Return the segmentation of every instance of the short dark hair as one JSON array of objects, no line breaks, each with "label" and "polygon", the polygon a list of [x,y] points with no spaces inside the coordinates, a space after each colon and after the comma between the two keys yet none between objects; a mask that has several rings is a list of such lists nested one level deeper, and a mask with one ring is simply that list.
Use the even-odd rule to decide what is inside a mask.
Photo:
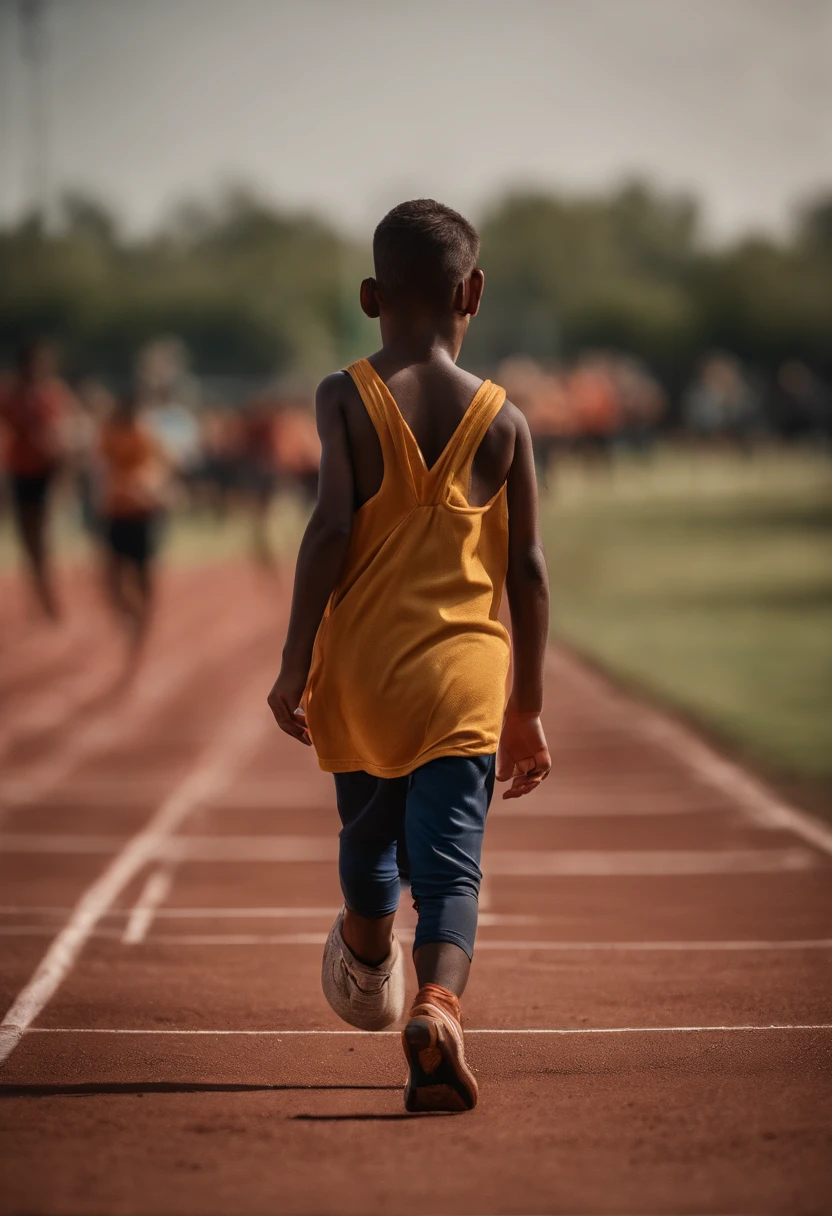
[{"label": "short dark hair", "polygon": [[450,303],[453,292],[457,285],[475,269],[480,249],[479,235],[473,225],[456,211],[431,199],[418,199],[398,204],[382,219],[374,232],[373,251],[376,278],[382,290],[399,297],[403,294],[420,296],[438,304]]}]

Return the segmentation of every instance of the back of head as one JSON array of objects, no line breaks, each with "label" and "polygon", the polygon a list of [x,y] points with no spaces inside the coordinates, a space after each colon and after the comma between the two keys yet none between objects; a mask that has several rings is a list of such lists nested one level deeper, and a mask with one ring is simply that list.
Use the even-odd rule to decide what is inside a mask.
[{"label": "back of head", "polygon": [[374,232],[373,249],[376,282],[383,297],[396,307],[415,302],[438,309],[451,308],[457,286],[476,268],[479,251],[479,236],[472,224],[456,211],[431,199],[418,199],[399,204],[382,219]]}]

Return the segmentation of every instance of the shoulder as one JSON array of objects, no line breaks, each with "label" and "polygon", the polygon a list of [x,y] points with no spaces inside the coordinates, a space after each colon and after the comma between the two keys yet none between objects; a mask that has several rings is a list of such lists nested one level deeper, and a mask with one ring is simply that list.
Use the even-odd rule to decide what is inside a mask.
[{"label": "shoulder", "polygon": [[335,421],[337,417],[343,416],[343,410],[354,402],[360,400],[359,391],[352,376],[347,372],[332,372],[330,376],[325,376],[317,387],[315,394],[315,414],[319,422]]},{"label": "shoulder", "polygon": [[319,384],[316,391],[316,410],[330,411],[344,404],[357,395],[357,389],[351,376],[345,371],[339,371],[326,376]]},{"label": "shoulder", "polygon": [[514,445],[528,435],[528,427],[525,417],[519,408],[506,397],[489,430],[505,442]]},{"label": "shoulder", "polygon": [[351,376],[344,370],[327,375],[319,384],[316,391],[315,404],[316,419],[319,433],[330,430],[334,426],[343,425],[345,418],[345,411],[351,403],[360,397]]}]

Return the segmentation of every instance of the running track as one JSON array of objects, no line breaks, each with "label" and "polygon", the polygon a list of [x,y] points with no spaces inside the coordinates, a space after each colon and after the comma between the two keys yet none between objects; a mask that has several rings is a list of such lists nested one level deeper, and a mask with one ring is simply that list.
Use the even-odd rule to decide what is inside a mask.
[{"label": "running track", "polygon": [[[0,992],[7,1015],[0,1034],[1,1211],[34,1213],[663,1213],[818,1212],[830,1201],[831,908],[832,832],[775,797],[671,721],[617,692],[563,652],[551,652],[547,710],[554,774],[537,795],[518,803],[494,802],[489,824],[478,954],[464,1009],[482,1105],[465,1117],[405,1117],[401,1104],[402,1067],[396,1035],[346,1033],[324,1003],[318,984],[319,950],[338,904],[335,818],[329,782],[305,751],[272,728],[264,701],[279,655],[287,591],[242,566],[168,574],[157,629],[141,673],[130,688],[112,691],[120,660],[116,640],[80,575],[71,583],[71,621],[53,634],[10,627],[0,651]],[[412,933],[412,918],[403,899],[401,934]]]}]

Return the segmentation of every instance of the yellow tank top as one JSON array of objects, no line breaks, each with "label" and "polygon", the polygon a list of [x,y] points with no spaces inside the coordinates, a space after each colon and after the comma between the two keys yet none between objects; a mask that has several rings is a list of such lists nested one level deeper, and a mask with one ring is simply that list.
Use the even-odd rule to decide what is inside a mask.
[{"label": "yellow tank top", "polygon": [[505,486],[483,507],[470,507],[467,498],[472,461],[481,440],[503,404],[505,391],[487,380],[482,384],[439,459],[429,470],[415,439],[387,387],[365,359],[348,368],[379,437],[385,466],[380,490],[356,512],[345,570],[331,597],[318,632],[304,701],[310,730],[322,770],[333,772],[363,770],[380,777],[400,776],[439,756],[474,756],[496,752],[503,716],[511,644],[498,614],[507,569],[508,521]]}]

